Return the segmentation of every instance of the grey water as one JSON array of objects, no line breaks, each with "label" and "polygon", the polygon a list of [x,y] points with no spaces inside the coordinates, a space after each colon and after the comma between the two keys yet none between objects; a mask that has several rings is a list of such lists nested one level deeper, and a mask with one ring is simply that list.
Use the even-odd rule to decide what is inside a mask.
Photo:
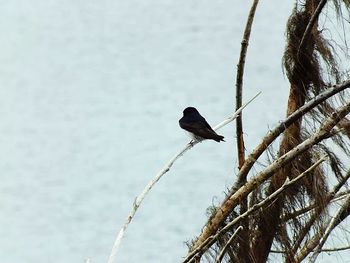
[{"label": "grey water", "polygon": [[[0,18],[0,263],[83,262],[90,257],[93,263],[106,262],[116,235],[130,209],[135,197],[169,159],[189,141],[177,124],[186,106],[195,106],[213,126],[235,111],[234,83],[241,39],[251,1],[183,1],[156,0],[135,1],[89,0],[33,1],[1,1]],[[229,124],[218,132],[226,137],[226,143],[202,142],[180,159],[147,197],[128,230],[119,251],[118,262],[179,262],[187,251],[186,242],[198,235],[207,218],[206,210],[210,205],[219,203],[224,196],[224,190],[234,182],[237,169],[234,124]],[[281,59],[285,43],[285,24],[292,9],[293,1],[261,1],[258,7],[248,51],[244,81],[244,100],[248,100],[258,92],[263,92],[244,112],[244,128],[247,151],[251,150],[268,130],[284,117],[288,91],[288,83],[282,71]],[[322,254],[321,260],[327,260],[327,256]]]}]

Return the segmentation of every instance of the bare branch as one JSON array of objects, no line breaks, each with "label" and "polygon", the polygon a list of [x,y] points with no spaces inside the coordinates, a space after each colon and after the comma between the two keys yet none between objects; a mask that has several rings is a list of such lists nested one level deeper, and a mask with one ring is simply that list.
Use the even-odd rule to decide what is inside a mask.
[{"label": "bare branch", "polygon": [[[252,26],[254,18],[257,5],[260,0],[254,0],[254,1],[249,12],[248,18],[245,29],[243,37],[241,44],[241,48],[239,60],[237,67],[236,84],[236,111],[242,104],[242,95],[243,79],[245,62],[250,36]],[[242,120],[242,113],[236,119],[236,125],[237,145],[239,165],[239,170],[243,164],[245,159],[244,148],[243,127]]]},{"label": "bare branch", "polygon": [[[287,128],[298,119],[302,116],[321,103],[330,97],[350,87],[350,79],[338,85],[333,86],[306,103],[301,107],[290,115],[276,127],[272,130],[264,137],[262,141],[252,152],[248,157],[245,162],[243,166],[239,172],[237,176],[237,182],[241,182],[242,178],[246,177],[255,162],[271,143]],[[229,196],[235,192],[241,185],[237,184],[230,190]]]},{"label": "bare branch", "polygon": [[350,190],[345,190],[347,191],[341,192],[334,197],[332,201],[333,202],[335,202],[343,199],[348,197],[350,193]]},{"label": "bare branch", "polygon": [[[303,248],[301,248],[299,253],[298,254],[297,258],[297,262],[301,262],[309,253],[311,253],[318,244],[321,237],[323,231],[318,231],[310,241],[305,244]],[[328,195],[325,201],[325,203],[329,203],[329,202],[336,194],[340,189],[347,181],[350,177],[350,170],[340,181],[333,189]],[[315,221],[315,218],[318,218],[319,214],[323,211],[321,210],[311,216],[310,222],[311,220]],[[297,248],[296,244],[294,248]],[[299,243],[301,242],[300,240]]]},{"label": "bare branch", "polygon": [[303,50],[312,30],[315,23],[317,21],[320,14],[327,1],[328,0],[321,0],[318,5],[307,26],[300,42],[299,48],[298,49],[297,56],[299,59],[301,50]]},{"label": "bare branch", "polygon": [[335,248],[325,248],[320,250],[320,252],[327,252],[325,253],[329,252],[333,252],[345,250],[349,250],[350,249],[350,245],[347,246]]},{"label": "bare branch", "polygon": [[223,228],[214,235],[209,237],[203,244],[196,249],[196,253],[190,253],[185,259],[182,263],[190,262],[191,259],[202,251],[204,251],[207,247],[211,246],[220,235],[226,232],[242,220],[254,212],[258,209],[270,203],[280,194],[286,189],[297,182],[314,169],[324,161],[326,160],[326,157],[323,157],[305,171],[298,176],[290,180],[286,180],[284,184],[278,189],[262,201],[252,206],[249,210],[237,217],[229,223]]},{"label": "bare branch", "polygon": [[[315,203],[305,208],[298,211],[294,214],[288,216],[289,220],[296,217],[291,216],[299,216],[303,213],[308,213],[306,212],[312,211],[313,212],[308,220],[304,225],[302,229],[299,230],[298,235],[295,239],[293,246],[293,251],[296,253],[300,245],[311,228],[315,223],[320,216],[325,210],[327,206],[326,204],[330,204],[335,199],[333,199],[336,194],[340,189],[347,181],[350,177],[350,172],[345,176],[343,177],[333,189],[324,199],[323,204]],[[301,250],[298,256],[300,260],[304,259],[308,253],[312,252],[312,251],[317,244],[319,236],[317,235],[306,245]]]},{"label": "bare branch", "polygon": [[222,260],[225,254],[227,249],[232,242],[236,239],[237,235],[243,228],[242,226],[239,226],[230,238],[226,244],[221,251],[216,260],[216,263],[220,263]]},{"label": "bare branch", "polygon": [[216,233],[221,224],[228,215],[239,203],[245,197],[259,185],[273,175],[275,171],[279,169],[284,165],[292,161],[295,157],[304,152],[314,145],[327,138],[328,134],[332,129],[350,110],[350,103],[342,107],[328,118],[325,121],[318,131],[306,140],[276,160],[263,171],[258,174],[226,199],[211,217],[206,225],[203,229],[201,234],[193,246],[194,249],[201,245],[206,239]]},{"label": "bare branch", "polygon": [[[289,214],[287,214],[283,216],[281,221],[284,222],[286,222],[292,219],[294,219],[311,211],[317,207],[320,206],[314,203],[308,206]],[[342,192],[333,197],[332,196],[334,195],[333,192],[330,193],[326,199],[332,199],[328,202],[330,203],[333,203],[348,197],[350,194],[350,190],[348,190],[343,192]]]},{"label": "bare branch", "polygon": [[[350,249],[350,245],[347,246],[331,248],[326,248],[319,250],[320,253],[324,252],[327,253],[332,252],[336,252],[345,250],[349,250]],[[273,253],[280,254],[285,254],[285,251],[277,250],[272,250],[269,252]]]},{"label": "bare branch", "polygon": [[320,253],[320,251],[322,248],[322,247],[326,241],[332,230],[339,224],[340,218],[344,210],[348,209],[348,208],[350,204],[350,197],[347,197],[347,198],[344,203],[339,209],[336,214],[330,221],[327,225],[328,225],[323,235],[320,239],[314,253],[313,254],[310,259],[310,263],[314,263]]},{"label": "bare branch", "polygon": [[233,114],[217,125],[212,129],[217,130],[231,122],[236,118],[238,117],[245,107],[249,104],[262,93],[260,92],[257,93],[257,94],[244,104]]}]

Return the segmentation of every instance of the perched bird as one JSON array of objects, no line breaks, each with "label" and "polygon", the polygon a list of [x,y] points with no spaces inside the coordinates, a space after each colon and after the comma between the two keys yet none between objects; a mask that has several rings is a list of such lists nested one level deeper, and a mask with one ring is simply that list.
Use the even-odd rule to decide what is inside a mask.
[{"label": "perched bird", "polygon": [[183,112],[183,117],[179,120],[179,124],[181,128],[189,132],[189,133],[192,138],[192,139],[200,141],[204,139],[211,139],[217,141],[217,142],[224,141],[224,136],[218,135],[211,127],[207,122],[194,107],[187,107]]}]

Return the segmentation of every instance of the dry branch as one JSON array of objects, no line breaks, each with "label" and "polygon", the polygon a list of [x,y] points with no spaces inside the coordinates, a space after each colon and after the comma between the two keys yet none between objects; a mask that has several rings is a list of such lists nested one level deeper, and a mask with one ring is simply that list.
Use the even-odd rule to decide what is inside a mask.
[{"label": "dry branch", "polygon": [[[306,103],[296,111],[294,112],[266,135],[263,139],[261,143],[256,147],[248,157],[245,162],[243,166],[239,172],[237,176],[237,182],[242,181],[242,178],[246,177],[255,162],[260,156],[275,139],[287,128],[298,119],[307,113],[312,109],[317,106],[324,101],[334,95],[350,87],[350,79],[338,85],[333,86]],[[230,195],[238,189],[241,185],[237,184],[237,185],[233,187],[229,194]]]},{"label": "dry branch", "polygon": [[[350,245],[347,246],[331,248],[326,248],[322,249],[319,251],[320,253],[324,252],[327,253],[332,252],[336,252],[346,250],[350,250]],[[287,253],[285,251],[277,250],[272,250],[269,252],[279,254],[283,254]]]},{"label": "dry branch", "polygon": [[236,239],[237,235],[243,228],[242,226],[239,226],[230,238],[226,244],[221,251],[216,260],[216,263],[220,263],[222,260],[225,254],[227,249],[232,242]]},{"label": "dry branch", "polygon": [[325,253],[334,252],[346,250],[350,250],[350,245],[347,246],[334,248],[325,248],[320,250],[320,252],[327,252]]},{"label": "dry branch", "polygon": [[[321,204],[314,203],[310,205],[294,212],[289,214],[284,215],[281,220],[281,221],[285,223],[289,221],[290,220],[295,219],[300,216],[310,212],[319,207]],[[336,194],[338,192],[333,190],[329,193],[325,199],[325,202],[333,203],[348,197],[350,194],[350,190],[349,190]],[[345,184],[350,177],[350,173],[342,179],[341,182],[339,182],[335,188],[339,190],[340,189],[339,185],[342,186]]]},{"label": "dry branch", "polygon": [[319,242],[315,249],[315,251],[311,257],[310,259],[310,263],[314,263],[316,260],[323,246],[332,230],[339,224],[340,217],[344,210],[348,208],[350,204],[350,197],[348,197],[345,201],[344,203],[339,209],[336,214],[330,221],[327,225],[328,225],[323,235],[319,240],[318,242]]},{"label": "dry branch", "polygon": [[273,175],[280,168],[291,161],[296,157],[324,139],[328,137],[328,134],[337,123],[349,113],[350,109],[350,103],[342,107],[328,118],[325,121],[318,131],[309,138],[295,147],[295,148],[285,154],[276,160],[263,171],[249,181],[226,199],[215,212],[203,229],[200,235],[191,248],[195,249],[200,246],[208,238],[216,233],[221,225],[229,214],[239,203],[243,199],[258,186]]},{"label": "dry branch", "polygon": [[184,263],[190,262],[197,254],[201,254],[206,249],[213,244],[218,237],[229,230],[241,221],[257,210],[271,203],[275,198],[289,187],[297,182],[301,179],[308,174],[324,161],[326,160],[326,157],[323,157],[305,171],[298,176],[290,180],[286,180],[284,184],[272,194],[268,196],[262,201],[256,204],[244,213],[240,215],[233,220],[229,223],[223,228],[214,235],[209,237],[205,242],[196,249],[196,253],[191,253],[187,256],[183,262]]},{"label": "dry branch", "polygon": [[[237,67],[236,84],[236,110],[241,107],[242,103],[242,96],[243,78],[244,72],[245,62],[250,36],[252,26],[254,18],[257,5],[260,0],[254,0],[254,1],[249,12],[248,18],[245,29],[243,37],[241,44],[241,48],[239,60]],[[236,125],[237,145],[239,165],[239,170],[244,162],[245,157],[244,154],[244,143],[243,134],[242,113],[236,119]]]},{"label": "dry branch", "polygon": [[298,58],[300,57],[300,53],[305,47],[305,43],[306,43],[311,32],[313,28],[316,21],[317,21],[320,14],[327,1],[328,0],[321,0],[318,5],[307,26],[305,30],[301,40],[300,43],[297,54]]},{"label": "dry branch", "polygon": [[[298,255],[296,256],[297,262],[301,262],[308,254],[312,252],[317,245],[322,234],[320,230],[319,232],[315,234],[313,238],[302,247],[299,251]],[[336,195],[341,188],[345,185],[350,177],[350,170],[334,187],[332,191],[329,193],[325,199],[325,203],[330,203]],[[319,217],[323,210],[319,210],[314,213],[311,217],[309,221],[315,221],[315,219]],[[297,250],[297,248],[299,247],[295,246]],[[301,241],[298,242],[301,243]]]}]

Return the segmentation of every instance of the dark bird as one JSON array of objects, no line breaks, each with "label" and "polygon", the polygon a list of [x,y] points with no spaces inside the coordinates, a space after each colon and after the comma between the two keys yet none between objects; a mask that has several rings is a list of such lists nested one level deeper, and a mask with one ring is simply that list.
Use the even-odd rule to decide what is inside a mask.
[{"label": "dark bird", "polygon": [[217,141],[217,142],[224,141],[224,136],[218,135],[211,127],[207,122],[204,117],[202,117],[195,107],[187,107],[183,112],[183,116],[179,121],[179,123],[180,127],[190,133],[190,136],[194,139],[200,141],[204,139],[211,139]]}]

